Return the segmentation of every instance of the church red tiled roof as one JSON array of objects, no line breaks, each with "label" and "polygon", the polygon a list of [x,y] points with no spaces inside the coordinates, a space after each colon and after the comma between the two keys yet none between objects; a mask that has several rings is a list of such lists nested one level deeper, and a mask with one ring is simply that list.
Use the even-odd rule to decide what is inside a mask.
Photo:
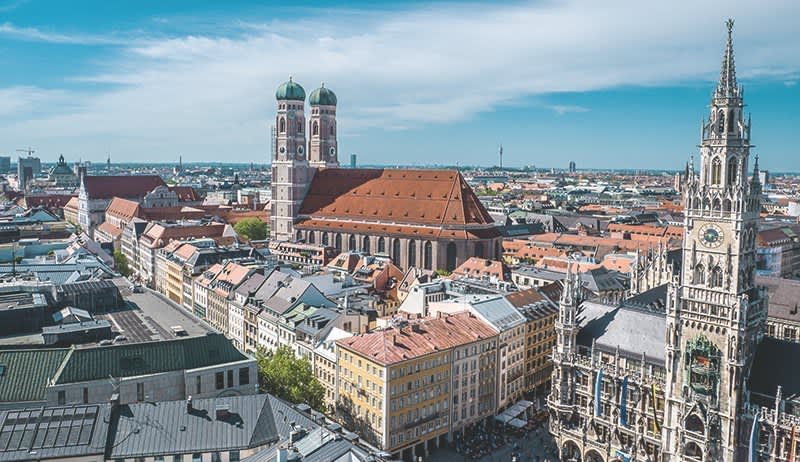
[{"label": "church red tiled roof", "polygon": [[162,178],[156,175],[146,175],[142,176],[86,176],[82,179],[83,187],[87,192],[90,199],[109,199],[113,197],[132,198],[140,198],[158,186],[166,186]]},{"label": "church red tiled roof", "polygon": [[374,234],[396,234],[429,238],[478,239],[496,237],[499,233],[492,227],[493,221],[477,197],[458,171],[449,170],[365,169],[324,169],[316,173],[300,210],[300,217],[306,217],[295,226],[301,229],[317,229]]}]

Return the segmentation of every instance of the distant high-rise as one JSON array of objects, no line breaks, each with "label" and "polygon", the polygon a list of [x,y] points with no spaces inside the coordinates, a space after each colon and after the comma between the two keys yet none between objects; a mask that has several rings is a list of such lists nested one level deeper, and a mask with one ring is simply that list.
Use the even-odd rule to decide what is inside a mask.
[{"label": "distant high-rise", "polygon": [[26,157],[19,157],[18,162],[18,171],[19,189],[24,190],[31,180],[41,173],[41,160],[37,157],[32,157],[30,154]]},{"label": "distant high-rise", "polygon": [[355,154],[351,154],[350,157],[350,168],[356,168],[357,166],[357,155]]},{"label": "distant high-rise", "polygon": [[11,161],[11,157],[9,156],[0,156],[0,173],[6,173],[10,171]]},{"label": "distant high-rise", "polygon": [[576,164],[574,161],[570,161],[569,164],[569,168],[568,166],[569,173],[575,173],[576,171]]}]

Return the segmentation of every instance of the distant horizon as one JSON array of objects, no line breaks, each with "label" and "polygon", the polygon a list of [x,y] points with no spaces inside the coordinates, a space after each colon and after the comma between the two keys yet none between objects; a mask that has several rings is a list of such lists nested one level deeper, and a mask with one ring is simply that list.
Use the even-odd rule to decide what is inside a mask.
[{"label": "distant horizon", "polygon": [[[426,165],[381,164],[360,164],[355,168],[414,169],[456,169],[460,171],[480,170],[484,171],[493,170],[503,172],[514,172],[525,173],[527,167],[509,167],[505,166],[501,169],[497,166],[432,164]],[[674,174],[684,171],[684,169],[646,168],[577,168],[575,172],[596,173],[615,173],[634,174],[638,173],[655,174],[661,173]],[[111,166],[154,167],[176,167],[178,163],[166,162],[112,162]],[[234,166],[247,168],[252,164],[248,162],[228,162],[210,161],[206,162],[199,161],[195,162],[183,162],[183,166]],[[558,174],[567,171],[566,167],[531,166],[527,171],[531,173],[549,173],[550,170],[555,170]],[[766,169],[760,169],[766,171],[771,175],[782,175],[795,176],[800,175],[800,171],[773,171]],[[252,162],[253,167],[260,167],[269,168],[272,164]],[[92,166],[104,167],[106,162],[91,162]],[[55,165],[57,162],[46,162],[42,161],[42,165]],[[343,165],[339,168],[350,169],[349,165]],[[12,160],[11,167],[16,167],[17,163]],[[75,164],[68,161],[67,164]]]},{"label": "distant horizon", "polygon": [[800,154],[791,137],[800,123],[800,34],[796,33],[800,2],[789,0],[755,2],[689,1],[658,3],[617,0],[613,2],[471,1],[464,3],[437,0],[396,2],[297,0],[293,3],[186,0],[115,3],[87,0],[79,4],[42,0],[0,0],[0,62],[5,70],[0,77],[0,156],[31,145],[42,159],[69,158],[104,162],[107,157],[157,162],[182,155],[203,163],[223,158],[242,163],[269,161],[270,127],[274,124],[276,88],[291,75],[309,94],[323,82],[338,95],[339,153],[356,153],[365,165],[428,164],[496,164],[498,148],[504,146],[504,165],[517,167],[573,160],[586,169],[679,169],[697,149],[700,125],[719,74],[728,17],[735,18],[734,41],[737,75],[753,118],[753,154],[760,154],[764,170],[800,172]]}]

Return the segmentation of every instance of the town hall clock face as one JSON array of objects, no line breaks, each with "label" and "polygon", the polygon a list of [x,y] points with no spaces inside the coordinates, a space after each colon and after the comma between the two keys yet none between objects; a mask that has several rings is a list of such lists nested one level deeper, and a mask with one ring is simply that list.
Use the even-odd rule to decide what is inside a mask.
[{"label": "town hall clock face", "polygon": [[715,248],[722,244],[724,239],[724,235],[722,230],[719,226],[712,224],[706,224],[700,228],[699,232],[699,236],[702,243],[705,247]]}]

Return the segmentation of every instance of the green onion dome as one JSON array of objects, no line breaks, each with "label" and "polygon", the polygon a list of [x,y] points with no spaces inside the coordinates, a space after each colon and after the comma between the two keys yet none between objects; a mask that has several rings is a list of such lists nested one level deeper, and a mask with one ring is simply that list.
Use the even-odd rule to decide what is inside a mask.
[{"label": "green onion dome", "polygon": [[291,75],[288,81],[279,86],[276,92],[276,100],[286,100],[305,101],[305,92],[302,86],[293,81]]},{"label": "green onion dome", "polygon": [[334,92],[324,86],[324,83],[322,83],[320,88],[316,89],[310,94],[309,101],[310,105],[320,105],[337,106],[337,98]]}]

